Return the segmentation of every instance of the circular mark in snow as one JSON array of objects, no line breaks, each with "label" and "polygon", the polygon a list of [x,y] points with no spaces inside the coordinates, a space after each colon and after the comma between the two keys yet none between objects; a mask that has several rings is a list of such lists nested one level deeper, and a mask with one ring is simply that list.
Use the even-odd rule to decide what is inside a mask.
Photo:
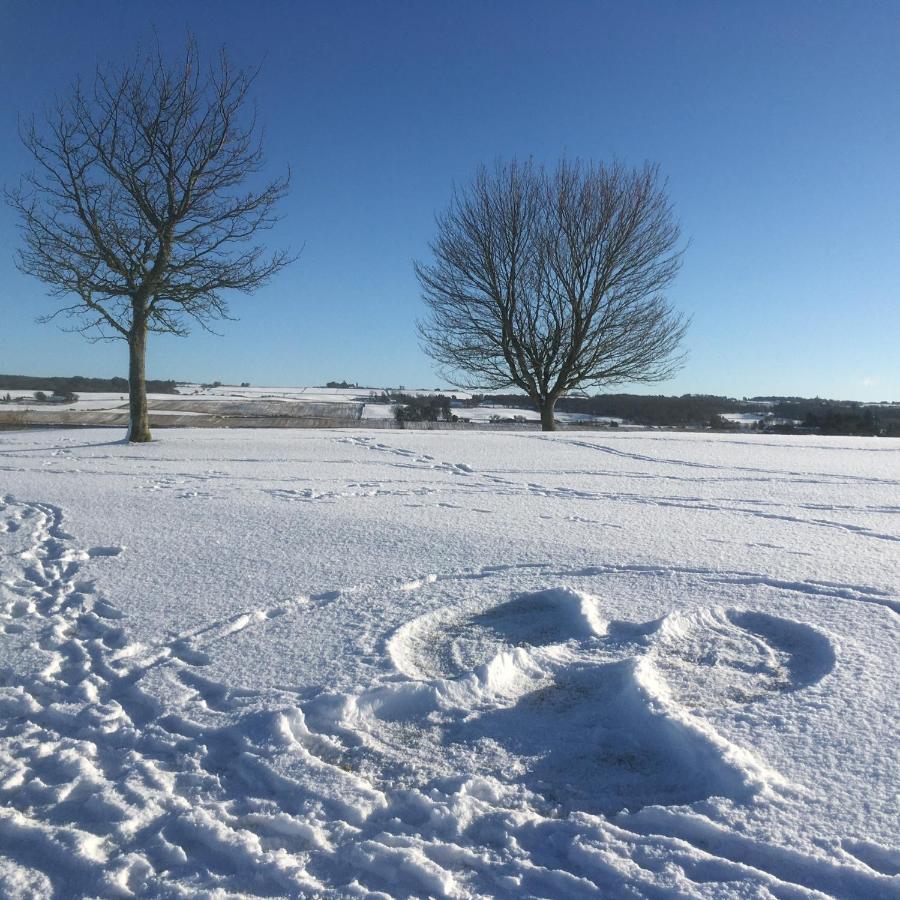
[{"label": "circular mark in snow", "polygon": [[[828,674],[836,662],[830,638],[810,625],[756,609],[716,605],[677,610],[657,619],[615,619],[623,604],[604,602],[602,591],[620,595],[625,584],[668,588],[695,599],[705,593],[713,600],[738,595],[771,609],[773,595],[790,590],[748,574],[638,567],[600,567],[563,571],[540,567],[508,567],[424,579],[404,585],[405,590],[435,590],[446,604],[403,625],[387,641],[387,652],[403,679],[356,695],[325,695],[304,708],[312,730],[339,737],[346,750],[342,766],[372,774],[389,773],[391,781],[420,783],[424,772],[432,778],[503,773],[555,807],[608,814],[649,805],[685,804],[720,795],[742,802],[760,789],[784,784],[778,773],[718,732],[706,717],[709,711],[809,688]],[[556,579],[567,582],[528,591],[509,590],[511,585],[546,584]],[[591,593],[569,586],[580,578]],[[821,590],[832,597],[836,585]]]},{"label": "circular mark in snow", "polygon": [[388,642],[388,653],[397,669],[413,678],[455,677],[486,663],[500,651],[519,646],[545,646],[605,634],[606,626],[599,614],[595,597],[565,588],[554,588],[519,595],[493,606],[470,611],[471,603],[455,608],[444,608],[411,621],[398,629]]}]

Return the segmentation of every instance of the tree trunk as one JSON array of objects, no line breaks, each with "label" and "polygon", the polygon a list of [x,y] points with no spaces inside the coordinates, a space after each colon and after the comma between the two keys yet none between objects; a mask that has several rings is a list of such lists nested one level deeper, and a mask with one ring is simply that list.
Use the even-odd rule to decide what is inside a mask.
[{"label": "tree trunk", "polygon": [[127,438],[130,442],[148,442],[152,440],[149,424],[145,372],[145,359],[147,330],[145,325],[135,324],[128,336],[129,356],[129,398],[130,420]]},{"label": "tree trunk", "polygon": [[542,431],[556,431],[556,424],[554,416],[554,410],[556,399],[555,397],[544,398],[538,405],[541,419],[541,427]]}]

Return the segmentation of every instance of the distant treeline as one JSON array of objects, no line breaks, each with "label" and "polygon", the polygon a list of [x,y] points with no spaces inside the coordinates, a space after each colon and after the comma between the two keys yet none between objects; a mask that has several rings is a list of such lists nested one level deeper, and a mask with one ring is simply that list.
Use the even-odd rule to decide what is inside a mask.
[{"label": "distant treeline", "polygon": [[869,435],[900,436],[900,403],[888,406],[878,405],[868,405],[851,401],[838,401],[821,399],[785,398],[775,403],[772,409],[775,416],[801,422],[801,428],[823,434],[842,435]]},{"label": "distant treeline", "polygon": [[[714,395],[650,396],[623,394],[600,394],[590,397],[564,397],[557,402],[557,411],[623,419],[638,425],[665,427],[723,427],[729,424],[720,418],[723,413],[755,413],[767,416],[759,424],[760,429],[785,433],[808,432],[828,434],[900,436],[900,405],[869,405],[852,401],[798,398],[755,398],[742,400]],[[480,404],[512,408],[535,409],[528,397],[519,394],[479,396]]]},{"label": "distant treeline", "polygon": [[[556,403],[556,410],[560,412],[576,413],[601,417],[620,418],[639,425],[701,427],[706,426],[714,415],[732,412],[769,412],[769,405],[711,395],[651,396],[624,394],[599,394],[591,397],[563,397]],[[492,395],[483,399],[483,404],[526,409],[534,408],[527,396],[517,395]]]},{"label": "distant treeline", "polygon": [[[76,393],[128,393],[128,380],[124,378],[91,378],[79,376],[65,377],[50,377],[11,375],[0,375],[0,390],[9,391],[42,391],[60,395]],[[149,379],[146,383],[148,393],[177,393],[178,382],[169,380],[163,381]]]}]

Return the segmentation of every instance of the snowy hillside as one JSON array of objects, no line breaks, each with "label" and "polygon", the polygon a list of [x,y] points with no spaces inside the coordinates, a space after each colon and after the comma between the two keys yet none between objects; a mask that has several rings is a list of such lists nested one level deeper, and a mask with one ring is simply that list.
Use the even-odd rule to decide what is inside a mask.
[{"label": "snowy hillside", "polygon": [[120,430],[0,432],[0,897],[234,896],[888,898],[900,896],[897,723],[900,718],[900,443],[879,439],[743,437],[695,434],[168,430],[152,445],[123,445]]}]

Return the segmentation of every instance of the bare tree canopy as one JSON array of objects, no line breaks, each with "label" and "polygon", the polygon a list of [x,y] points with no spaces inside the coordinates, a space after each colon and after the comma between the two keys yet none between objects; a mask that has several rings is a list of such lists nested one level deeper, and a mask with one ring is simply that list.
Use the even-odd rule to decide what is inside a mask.
[{"label": "bare tree canopy", "polygon": [[44,319],[65,315],[75,319],[75,328],[90,337],[126,339],[130,350],[131,441],[150,441],[144,380],[146,335],[151,331],[187,335],[191,321],[207,327],[212,320],[228,317],[224,291],[252,292],[292,260],[285,251],[268,254],[253,238],[276,222],[275,205],[287,193],[288,177],[258,181],[264,163],[259,131],[247,98],[255,72],[234,69],[223,50],[209,68],[202,67],[195,41],[190,38],[180,63],[169,66],[158,49],[131,66],[98,70],[91,91],[76,83],[69,96],[48,113],[42,129],[32,120],[22,131],[22,139],[37,165],[6,198],[20,214],[25,244],[17,256],[20,270],[45,282],[54,296],[73,300]]},{"label": "bare tree canopy", "polygon": [[430,246],[434,261],[415,265],[428,313],[418,326],[425,351],[440,365],[444,378],[461,387],[496,389],[515,386],[526,392],[540,410],[543,428],[553,429],[555,401],[566,392],[582,386],[662,381],[672,376],[684,360],[677,354],[688,322],[668,304],[663,292],[681,268],[680,231],[655,165],[633,168],[562,160],[553,172],[516,160],[497,163],[491,171],[482,165],[469,185],[455,191],[448,209],[437,218],[437,236]]}]

